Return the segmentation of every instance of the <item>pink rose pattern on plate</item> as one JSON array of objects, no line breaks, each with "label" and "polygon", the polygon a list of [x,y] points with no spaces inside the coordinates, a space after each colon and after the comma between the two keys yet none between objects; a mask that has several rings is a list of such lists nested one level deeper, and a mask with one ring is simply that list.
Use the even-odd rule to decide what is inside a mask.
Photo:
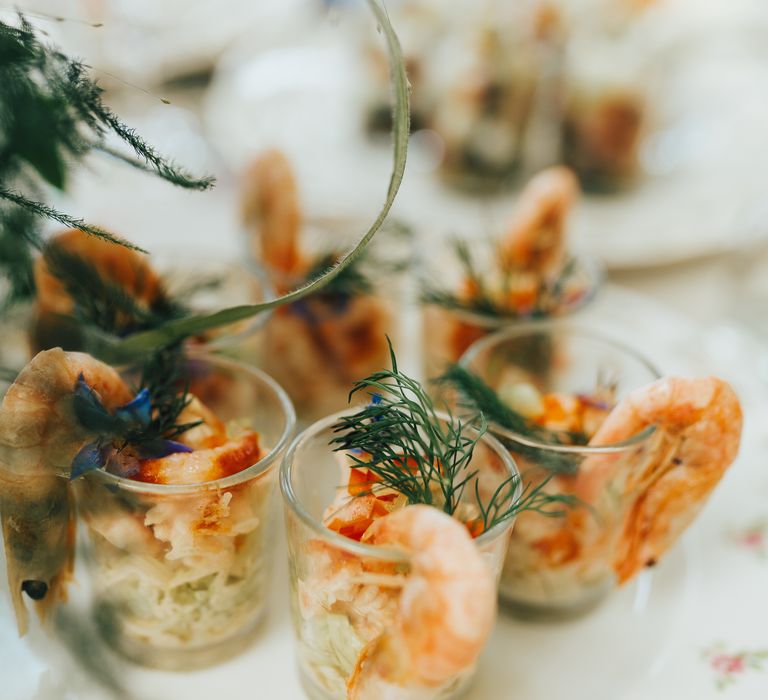
[{"label": "pink rose pattern on plate", "polygon": [[704,657],[708,662],[710,669],[714,672],[715,684],[719,690],[723,690],[735,683],[747,671],[763,671],[768,663],[768,650],[749,650],[730,653],[726,651],[724,644],[718,644],[704,651]]},{"label": "pink rose pattern on plate", "polygon": [[763,519],[755,522],[751,525],[740,530],[730,536],[730,539],[737,544],[752,551],[762,558],[768,558],[768,520]]}]

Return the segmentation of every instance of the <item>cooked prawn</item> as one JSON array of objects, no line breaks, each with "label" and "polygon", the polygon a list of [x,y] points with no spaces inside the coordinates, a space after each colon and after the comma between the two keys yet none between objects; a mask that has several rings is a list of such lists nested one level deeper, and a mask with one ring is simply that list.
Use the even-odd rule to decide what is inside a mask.
[{"label": "cooked prawn", "polygon": [[432,688],[443,686],[473,668],[493,626],[496,607],[495,579],[465,527],[459,522],[434,507],[423,505],[410,505],[377,519],[366,533],[366,543],[403,550],[410,556],[410,569],[400,593],[397,616],[394,622],[362,651],[348,685],[348,700],[375,700],[384,696],[392,685]]},{"label": "cooked prawn", "polygon": [[299,240],[301,217],[297,183],[289,161],[281,151],[273,149],[261,153],[251,164],[245,174],[241,208],[243,221],[247,227],[258,234],[258,256],[272,269],[290,275],[296,273],[300,263]]},{"label": "cooked prawn", "polygon": [[592,509],[577,508],[563,521],[546,521],[536,514],[522,514],[513,537],[515,541],[524,536],[541,558],[543,567],[571,566],[580,571],[593,571],[602,564],[613,570],[621,583],[627,581],[642,567],[656,563],[690,523],[737,454],[742,422],[741,409],[736,395],[728,384],[716,378],[693,379],[665,378],[635,391],[618,403],[602,424],[590,442],[590,446],[604,446],[620,443],[653,426],[653,434],[634,449],[588,456],[583,462],[573,483],[561,484]]},{"label": "cooked prawn", "polygon": [[[106,280],[123,288],[139,301],[150,306],[164,291],[161,279],[150,265],[146,256],[136,251],[119,246],[87,234],[77,229],[69,229],[55,236],[48,244],[80,257],[95,266]],[[39,310],[63,315],[71,315],[74,303],[61,281],[49,269],[45,256],[40,256],[34,262],[34,274],[37,297],[36,301]]]},{"label": "cooked prawn", "polygon": [[28,614],[21,595],[23,591],[37,602],[38,613],[43,618],[64,595],[72,571],[74,550],[74,513],[69,480],[69,468],[76,454],[93,436],[80,426],[73,409],[74,388],[80,374],[109,409],[127,403],[131,398],[131,393],[115,370],[85,354],[64,352],[59,348],[39,353],[21,372],[8,390],[0,407],[0,505],[10,590],[20,635],[28,628]]},{"label": "cooked prawn", "polygon": [[612,564],[620,583],[628,580],[642,567],[656,562],[669,548],[693,519],[736,456],[739,447],[742,424],[742,412],[737,396],[729,384],[710,376],[702,379],[666,378],[633,392],[616,406],[591,441],[590,445],[607,445],[623,441],[651,426],[655,426],[654,449],[645,459],[625,460],[618,474],[616,467],[621,464],[616,455],[592,456],[582,464],[575,486],[575,494],[589,503],[597,503],[600,495],[611,485],[611,490],[620,489],[622,519],[612,557]]},{"label": "cooked prawn", "polygon": [[578,193],[578,182],[571,170],[561,165],[546,169],[533,178],[522,192],[514,217],[505,234],[501,246],[501,254],[506,264],[517,268],[539,272],[547,275],[555,273],[561,269],[565,252],[565,230],[567,217]]},{"label": "cooked prawn", "polygon": [[[166,292],[159,276],[150,265],[145,255],[123,247],[117,246],[76,229],[69,229],[53,237],[48,245],[78,257],[95,267],[104,280],[121,288],[138,302],[148,308],[153,308],[167,299]],[[32,343],[34,351],[60,346],[70,349],[78,349],[81,345],[77,325],[68,318],[73,314],[75,303],[62,281],[51,272],[46,256],[42,255],[34,261],[34,276],[36,291],[36,305],[32,331]],[[117,318],[118,323],[128,320]]]}]

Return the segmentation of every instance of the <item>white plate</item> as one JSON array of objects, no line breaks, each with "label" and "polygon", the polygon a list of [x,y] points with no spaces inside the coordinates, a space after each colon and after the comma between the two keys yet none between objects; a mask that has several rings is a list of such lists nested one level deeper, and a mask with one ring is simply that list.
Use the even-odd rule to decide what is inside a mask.
[{"label": "white plate", "polygon": [[[719,697],[715,673],[701,656],[704,649],[721,640],[729,651],[768,648],[762,620],[768,618],[765,590],[768,585],[768,562],[734,547],[729,531],[744,526],[765,509],[768,484],[764,469],[766,442],[760,427],[768,416],[757,376],[758,352],[750,340],[727,328],[704,331],[680,316],[631,292],[607,285],[593,305],[577,317],[584,323],[599,328],[642,348],[666,371],[699,374],[713,369],[731,380],[741,395],[747,417],[742,456],[681,544],[656,568],[615,593],[592,615],[570,623],[533,625],[501,618],[484,658],[470,700],[534,700],[567,697],[577,700],[642,700],[645,688],[654,687],[653,697],[674,700],[708,700]],[[82,610],[86,587],[77,585],[71,611],[86,627],[80,642],[70,646],[89,660],[89,665],[124,689],[121,695],[96,684],[73,653],[45,639],[37,627],[27,639],[17,640],[6,592],[0,601],[0,675],[3,700],[166,700],[170,698],[201,700],[219,696],[234,700],[258,697],[299,700],[303,697],[295,670],[293,636],[288,614],[284,544],[279,541],[269,615],[254,646],[239,657],[213,669],[186,674],[147,671],[122,663],[96,642]],[[753,700],[764,675],[748,669],[734,678],[728,699]]]}]

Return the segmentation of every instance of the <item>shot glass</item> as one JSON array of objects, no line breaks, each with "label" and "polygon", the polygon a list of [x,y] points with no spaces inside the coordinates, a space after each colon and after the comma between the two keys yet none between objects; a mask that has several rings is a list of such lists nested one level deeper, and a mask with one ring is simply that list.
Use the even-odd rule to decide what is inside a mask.
[{"label": "shot glass", "polygon": [[[456,363],[472,344],[489,335],[505,328],[528,324],[533,319],[545,319],[573,314],[590,302],[598,292],[603,278],[602,268],[593,258],[573,254],[560,278],[538,292],[538,297],[521,297],[511,301],[508,309],[475,309],[470,302],[453,305],[443,305],[426,299],[422,306],[422,365],[425,378],[431,379],[441,374],[448,364]],[[427,271],[428,279],[442,280],[441,286],[453,290],[461,290],[465,282],[455,260],[442,258],[440,264]],[[492,270],[493,261],[488,257],[481,260],[482,269]],[[460,300],[460,292],[454,291],[454,296]]]},{"label": "shot glass", "polygon": [[[196,313],[213,312],[223,308],[244,304],[255,304],[274,298],[276,290],[263,270],[243,262],[228,260],[181,259],[160,255],[158,259],[158,266],[171,296],[180,300]],[[189,342],[204,351],[219,353],[247,363],[252,364],[258,356],[259,334],[274,312],[267,310],[245,320],[208,331],[201,336],[192,338]]]},{"label": "shot glass", "polygon": [[295,426],[294,411],[284,391],[268,375],[227,358],[192,353],[186,368],[191,391],[225,423],[233,422],[258,431],[262,456],[251,466],[226,478],[192,485],[173,485],[146,483],[117,476],[104,470],[91,471],[75,482],[77,499],[88,537],[87,555],[93,587],[94,614],[101,634],[111,646],[138,664],[172,670],[186,670],[214,664],[242,650],[255,631],[265,608],[271,562],[274,519],[273,488],[277,478],[277,466]]},{"label": "shot glass", "polygon": [[[160,253],[152,257],[152,266],[159,274],[168,297],[174,304],[178,303],[191,313],[208,313],[230,306],[256,303],[273,298],[274,292],[268,278],[259,270],[235,261],[197,258],[173,253]],[[24,321],[28,333],[30,354],[54,347],[61,347],[66,350],[89,350],[92,340],[89,328],[83,326],[75,316],[57,314],[47,310],[42,311],[32,303],[26,311]],[[192,337],[187,343],[196,348],[225,354],[251,363],[256,353],[258,333],[270,316],[271,311],[265,311],[248,319]],[[28,357],[19,365],[24,366]]]},{"label": "shot glass", "polygon": [[[577,503],[565,518],[552,518],[533,511],[522,512],[518,517],[503,568],[500,585],[500,598],[512,615],[529,619],[558,619],[578,616],[595,606],[617,585],[610,558],[621,528],[621,516],[613,501],[616,484],[610,481],[591,503]],[[534,386],[543,394],[585,395],[599,383],[610,383],[614,388],[615,401],[620,401],[626,394],[659,378],[659,373],[652,363],[635,350],[589,329],[557,322],[546,322],[502,330],[474,344],[463,356],[460,363],[482,379],[491,389],[503,391],[510,379]],[[627,473],[621,465],[641,464],[658,446],[658,436],[652,426],[622,442],[600,446],[558,444],[554,441],[528,436],[492,423],[490,429],[508,449],[520,467],[524,483],[534,483],[550,478],[544,489],[550,493],[572,494],[575,478],[586,460],[610,458],[617,474]]]},{"label": "shot glass", "polygon": [[[281,487],[285,508],[289,558],[291,610],[297,642],[297,658],[300,677],[308,696],[314,700],[344,700],[347,696],[347,686],[366,650],[396,618],[402,578],[410,568],[409,557],[393,550],[358,542],[323,526],[323,512],[333,501],[339,485],[339,456],[328,443],[334,437],[333,426],[345,412],[341,412],[313,424],[297,437],[284,457],[281,469]],[[482,494],[488,494],[517,471],[509,452],[493,437],[486,434],[477,445],[468,472],[476,472],[464,492],[467,499],[475,497],[475,480]],[[475,542],[494,573],[498,576],[513,523],[511,519],[494,526],[476,538]],[[456,698],[472,680],[474,668],[440,687],[431,689],[406,685],[389,687],[392,699]]]}]

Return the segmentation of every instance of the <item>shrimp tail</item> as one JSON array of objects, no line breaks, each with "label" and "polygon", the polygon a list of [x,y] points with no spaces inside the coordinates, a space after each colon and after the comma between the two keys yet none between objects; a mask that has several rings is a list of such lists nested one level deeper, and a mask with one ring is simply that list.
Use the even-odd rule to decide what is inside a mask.
[{"label": "shrimp tail", "polygon": [[522,192],[515,215],[506,232],[501,248],[501,254],[506,263],[524,269],[552,273],[562,265],[565,251],[566,222],[579,191],[578,181],[572,171],[563,166],[555,166],[546,169],[533,178]]},{"label": "shrimp tail", "polygon": [[44,621],[57,604],[66,600],[66,587],[72,576],[74,564],[75,538],[74,506],[70,485],[66,479],[58,476],[37,476],[11,479],[5,478],[0,483],[0,512],[7,564],[8,582],[20,637],[27,632],[29,621],[27,609],[23,599],[24,592],[34,603],[39,617]]},{"label": "shrimp tail", "polygon": [[254,239],[255,253],[271,267],[284,274],[294,273],[300,261],[298,242],[301,220],[298,187],[291,165],[285,155],[277,149],[270,149],[261,154],[251,163],[245,175],[242,196],[242,218],[246,227],[256,234]]}]

